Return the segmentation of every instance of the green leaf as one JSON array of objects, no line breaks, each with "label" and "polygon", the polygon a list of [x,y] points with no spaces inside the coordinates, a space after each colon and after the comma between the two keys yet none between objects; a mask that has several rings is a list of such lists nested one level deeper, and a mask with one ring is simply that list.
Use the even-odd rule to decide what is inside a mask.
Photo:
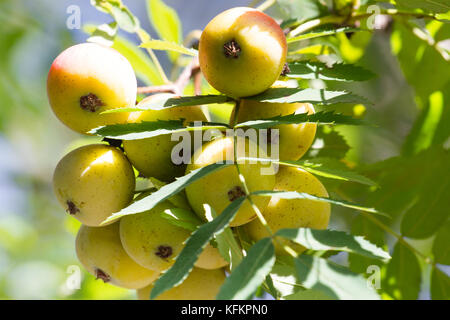
[{"label": "green leaf", "polygon": [[324,105],[343,103],[360,103],[371,104],[366,99],[351,93],[344,91],[331,91],[320,89],[313,89],[309,88],[305,89],[299,88],[269,88],[268,90],[258,95],[246,98],[246,99],[272,103],[289,103],[308,102],[313,104]]},{"label": "green leaf", "polygon": [[314,142],[304,157],[305,158],[315,159],[316,158],[330,158],[343,159],[349,150],[350,148],[347,142],[343,136],[337,131],[333,130],[326,126],[319,126],[316,133],[316,137]]},{"label": "green leaf", "polygon": [[[367,240],[381,248],[387,249],[385,242],[385,233],[377,226],[372,222],[362,215],[357,215],[353,220],[351,226],[351,234],[363,236]],[[350,253],[348,257],[349,264],[352,271],[358,273],[363,274],[367,274],[368,267],[372,265],[377,265],[381,267],[383,263],[378,260],[369,258],[359,255]]]},{"label": "green leaf", "polygon": [[164,292],[182,283],[189,274],[198,258],[204,248],[214,236],[222,232],[229,224],[232,220],[243,203],[247,199],[244,197],[240,197],[232,202],[222,213],[211,221],[200,226],[191,236],[187,241],[185,246],[176,259],[174,265],[163,274],[155,283],[151,293],[151,299],[154,299]]},{"label": "green leaf", "polygon": [[450,11],[450,4],[448,0],[397,0],[397,3],[399,7],[403,7],[416,9],[419,8],[424,10],[427,11],[435,13],[445,13],[449,11]]},{"label": "green leaf", "polygon": [[217,297],[218,300],[240,300],[249,299],[253,296],[257,289],[262,283],[271,270],[275,262],[275,255],[273,243],[271,238],[264,238],[252,246],[247,255],[226,280],[222,286]]},{"label": "green leaf", "polygon": [[327,251],[331,250],[344,251],[376,259],[386,260],[390,259],[390,255],[380,248],[366,240],[360,236],[354,236],[341,231],[327,230],[318,230],[307,228],[300,228],[296,229],[282,229],[277,232],[276,235],[293,241],[307,248],[307,249],[319,251],[323,250]]},{"label": "green leaf", "polygon": [[284,300],[334,300],[334,299],[322,291],[314,289],[310,289],[306,290],[300,290],[293,294],[289,295],[283,297]]},{"label": "green leaf", "polygon": [[376,183],[370,179],[351,170],[343,163],[338,160],[330,158],[317,158],[293,161],[259,158],[244,158],[250,160],[254,160],[264,162],[268,162],[300,168],[313,174],[327,178],[359,183],[371,186],[376,186]]},{"label": "green leaf", "polygon": [[321,124],[334,124],[357,125],[361,125],[365,123],[358,119],[353,118],[353,117],[341,114],[337,114],[333,111],[322,111],[312,114],[305,113],[297,114],[294,113],[289,115],[281,116],[277,116],[265,119],[259,120],[252,120],[237,124],[235,128],[249,127],[259,129],[269,128],[280,125],[298,124],[308,122],[316,123]]},{"label": "green leaf", "polygon": [[336,63],[329,68],[326,64],[321,62],[303,61],[288,64],[290,71],[286,76],[290,78],[315,79],[338,81],[365,81],[375,77],[374,73],[362,67],[351,64]]},{"label": "green leaf", "polygon": [[294,261],[291,257],[287,256],[278,256],[274,266],[271,271],[270,276],[272,280],[273,285],[278,293],[278,296],[285,297],[293,294],[299,291],[305,289],[298,283],[298,279],[296,277],[296,271]]},{"label": "green leaf", "polygon": [[374,179],[380,187],[367,195],[367,205],[376,205],[378,209],[391,215],[403,216],[400,227],[402,235],[413,238],[422,239],[430,237],[449,219],[450,211],[446,208],[450,207],[450,150],[445,150],[439,147],[426,150],[412,157],[396,157],[368,166],[364,173]]},{"label": "green leaf", "polygon": [[168,108],[180,106],[193,106],[210,104],[223,103],[233,101],[232,98],[222,95],[206,95],[190,96],[176,97],[172,94],[162,94],[154,99],[146,100],[141,101],[138,105],[134,107],[124,108],[118,108],[109,110],[102,113],[103,114],[121,112],[133,112],[137,111],[158,110],[162,110]]},{"label": "green leaf", "polygon": [[413,300],[417,299],[420,291],[421,279],[421,271],[419,263],[415,254],[402,244],[397,242],[393,250],[392,258],[387,266],[386,274],[384,279],[383,290],[390,294],[395,299]]},{"label": "green leaf", "polygon": [[322,292],[329,297],[335,299],[353,299],[378,300],[379,297],[373,288],[369,287],[366,280],[360,275],[353,273],[349,269],[318,257],[302,255],[295,259],[295,263],[298,277],[304,287]]},{"label": "green leaf", "polygon": [[373,208],[369,208],[361,206],[345,201],[334,200],[329,198],[318,197],[305,193],[293,191],[255,191],[250,194],[258,196],[274,197],[282,199],[307,199],[309,200],[325,202],[357,210],[386,216],[385,214],[380,212]]},{"label": "green leaf", "polygon": [[[182,42],[182,29],[181,22],[176,11],[172,8],[167,5],[161,0],[147,0],[147,12],[153,27],[156,31],[160,38],[167,41],[179,44]],[[171,51],[167,53],[169,54],[170,61],[174,61],[178,58],[179,54],[175,52]]]},{"label": "green leaf", "polygon": [[320,2],[316,0],[304,0],[300,1],[282,0],[278,0],[277,2],[283,14],[289,18],[294,18],[300,21],[302,21],[318,17],[326,13],[328,10],[326,6]]},{"label": "green leaf", "polygon": [[439,264],[450,265],[450,221],[447,221],[439,230],[434,240],[432,250],[435,262]]},{"label": "green leaf", "polygon": [[350,169],[342,162],[336,159],[330,158],[318,158],[293,161],[282,161],[281,164],[285,164],[298,167],[313,174],[327,178],[334,179],[342,180],[350,182],[355,182],[363,184],[370,186],[376,186],[376,183],[370,179]]},{"label": "green leaf", "polygon": [[234,236],[233,232],[230,227],[226,227],[224,231],[216,236],[217,249],[221,255],[226,261],[230,263],[230,270],[234,270],[236,266],[240,263],[243,258],[243,254],[241,249]]},{"label": "green leaf", "polygon": [[184,119],[178,120],[169,120],[147,121],[143,121],[139,123],[118,124],[99,127],[90,131],[89,133],[111,138],[123,140],[133,140],[149,138],[158,136],[183,132],[188,132],[201,130],[202,131],[212,129],[224,130],[228,128],[227,124],[204,123],[201,125],[184,125]]},{"label": "green leaf", "polygon": [[401,223],[401,231],[404,236],[415,238],[425,238],[435,233],[440,226],[446,221],[450,215],[449,204],[450,206],[450,153],[448,153],[443,163],[440,163],[440,168],[436,172],[425,179],[423,188],[420,194],[412,200],[412,207],[410,207],[404,216]]},{"label": "green leaf", "polygon": [[138,20],[120,0],[91,0],[91,4],[98,9],[111,15],[117,23],[120,28],[130,33],[134,33],[140,28],[140,24]]},{"label": "green leaf", "polygon": [[328,36],[341,33],[350,33],[364,31],[368,31],[366,30],[348,27],[337,28],[333,27],[327,28],[321,28],[311,32],[302,34],[294,37],[291,37],[287,38],[287,43],[289,44],[300,41],[312,39],[320,37]]},{"label": "green leaf", "polygon": [[92,42],[101,44],[107,46],[112,46],[118,30],[117,23],[113,22],[109,24],[103,24],[99,26],[93,31],[91,35],[86,41],[88,42]]},{"label": "green leaf", "polygon": [[450,277],[445,273],[440,270],[436,267],[434,267],[431,276],[431,298],[434,300],[450,300]]},{"label": "green leaf", "polygon": [[426,107],[422,110],[417,118],[415,123],[408,136],[403,147],[403,153],[406,155],[411,155],[427,149],[432,145],[438,126],[441,120],[444,120],[442,116],[444,112],[444,95],[442,91],[437,91],[429,97],[429,102]]},{"label": "green leaf", "polygon": [[173,209],[168,209],[161,213],[161,216],[166,219],[172,224],[190,231],[195,231],[203,222],[191,211],[185,209],[179,208],[171,208]]},{"label": "green leaf", "polygon": [[191,56],[196,56],[198,55],[198,51],[194,49],[187,48],[182,45],[178,44],[174,42],[159,40],[150,40],[141,44],[140,47],[147,48],[155,50],[161,50],[175,52]]},{"label": "green leaf", "polygon": [[159,203],[167,199],[176,194],[195,181],[216,171],[230,165],[225,163],[218,163],[216,164],[212,164],[193,171],[184,176],[177,179],[173,182],[162,187],[157,191],[135,202],[118,212],[113,214],[104,221],[103,224],[116,220],[124,216],[144,212],[150,210]]},{"label": "green leaf", "polygon": [[162,78],[154,64],[148,56],[140,49],[133,43],[120,36],[117,36],[112,47],[118,51],[125,56],[132,66],[135,72],[137,77],[145,83],[149,85],[157,85],[164,84]]}]

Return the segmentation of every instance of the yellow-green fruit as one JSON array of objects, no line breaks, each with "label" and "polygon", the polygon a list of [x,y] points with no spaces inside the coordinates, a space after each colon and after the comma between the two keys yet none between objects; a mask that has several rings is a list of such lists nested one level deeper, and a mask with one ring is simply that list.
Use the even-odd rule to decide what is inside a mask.
[{"label": "yellow-green fruit", "polygon": [[47,91],[50,104],[56,116],[68,127],[80,133],[86,133],[92,129],[106,124],[125,123],[128,117],[128,113],[100,114],[104,111],[117,108],[134,106],[136,101],[137,85],[135,74],[129,61],[117,51],[111,48],[92,43],[85,43],[70,47],[61,53],[54,61],[48,74]]},{"label": "yellow-green fruit", "polygon": [[122,247],[119,234],[119,223],[114,223],[105,227],[89,227],[82,225],[78,232],[76,239],[76,252],[79,260],[89,273],[95,276],[96,278],[123,288],[132,289],[139,289],[149,285],[158,278],[159,273],[142,267],[130,258]]},{"label": "yellow-green fruit", "polygon": [[[219,170],[200,179],[189,185],[186,189],[187,198],[193,209],[199,216],[206,221],[207,219],[203,204],[208,204],[219,214],[233,201],[241,196],[245,195],[244,188],[239,178],[237,168],[233,165],[219,169]],[[187,168],[187,173],[191,171],[215,163],[225,161],[234,161],[234,141],[232,137],[228,137],[215,140],[204,145],[200,149],[195,152],[191,162]],[[274,168],[271,164],[252,163],[247,160],[239,163],[241,172],[244,177],[250,192],[258,190],[272,190],[275,184]],[[237,147],[237,158],[248,157],[267,157],[264,153],[256,144],[249,140],[239,137]],[[230,225],[237,226],[247,223],[256,217],[254,210],[248,201],[244,201]],[[262,210],[266,207],[270,199],[269,197],[258,197],[254,196],[254,203]],[[242,147],[245,147],[246,152],[244,152]]]},{"label": "yellow-green fruit", "polygon": [[176,226],[161,216],[161,213],[168,209],[173,209],[174,205],[167,201],[157,204],[152,210],[133,215],[125,216],[120,220],[120,235],[125,251],[140,265],[149,269],[161,272],[169,268],[175,261],[175,257],[180,253],[184,246],[184,242],[190,235],[189,231],[180,227]]},{"label": "yellow-green fruit", "polygon": [[206,269],[210,270],[217,269],[224,267],[228,265],[228,262],[223,258],[219,252],[219,250],[208,243],[208,244],[203,251],[199,256],[198,260],[196,261],[195,266],[199,268]]},{"label": "yellow-green fruit", "polygon": [[[155,300],[214,300],[226,278],[225,273],[223,269],[209,270],[194,268],[182,284],[167,291],[158,296]],[[153,285],[151,285],[137,291],[138,300],[149,300],[150,295]]]},{"label": "yellow-green fruit", "polygon": [[[329,203],[322,202],[304,199],[280,199],[273,196],[268,205],[262,213],[272,231],[275,232],[284,228],[301,228],[326,229],[328,225],[330,216],[331,209]],[[280,167],[279,171],[276,177],[276,185],[274,190],[279,191],[294,191],[306,193],[321,197],[329,197],[325,188],[319,180],[311,174],[303,170],[292,167]],[[267,231],[259,221],[255,220],[244,227],[250,237],[256,241],[268,236]],[[277,242],[275,242],[276,252],[283,253],[282,249]],[[298,246],[294,246],[299,253],[305,248]]]},{"label": "yellow-green fruit", "polygon": [[[135,168],[142,174],[147,177],[154,177],[163,181],[169,182],[184,174],[186,164],[175,164],[172,159],[172,150],[180,141],[171,141],[171,135],[161,135],[155,137],[143,139],[124,141],[123,145],[126,153]],[[161,110],[153,110],[131,113],[128,122],[131,123],[139,123],[143,121],[174,120],[185,119],[185,124],[195,121],[206,121],[206,118],[199,106],[190,106],[188,107],[180,107],[168,108]],[[158,95],[154,95],[145,99],[149,101],[157,99]]]},{"label": "yellow-green fruit", "polygon": [[[278,142],[279,159],[284,160],[298,160],[305,154],[312,144],[316,133],[317,124],[313,123],[304,123],[300,124],[281,125],[272,128],[278,130],[277,138],[274,131],[270,129],[268,136],[269,140],[268,147],[278,147],[274,144]],[[265,119],[277,116],[285,116],[285,115],[306,113],[311,114],[315,113],[312,105],[308,103],[266,103],[249,100],[242,100],[237,119],[237,123],[240,123],[252,120]],[[275,152],[273,148],[268,149],[268,154],[273,157]],[[265,143],[268,141],[262,141],[259,143]]]},{"label": "yellow-green fruit", "polygon": [[68,154],[58,163],[53,176],[53,187],[57,198],[67,212],[87,226],[98,226],[112,214],[119,211],[128,205],[132,200],[135,188],[135,176],[131,164],[121,151],[111,146],[100,144],[95,144],[78,148]]},{"label": "yellow-green fruit", "polygon": [[283,31],[275,20],[262,12],[251,8],[239,7],[224,11],[211,20],[203,31],[199,43],[199,59],[201,71],[212,87],[225,94],[236,97],[243,97],[255,95],[266,90],[277,80],[281,73],[286,60],[287,44]]}]

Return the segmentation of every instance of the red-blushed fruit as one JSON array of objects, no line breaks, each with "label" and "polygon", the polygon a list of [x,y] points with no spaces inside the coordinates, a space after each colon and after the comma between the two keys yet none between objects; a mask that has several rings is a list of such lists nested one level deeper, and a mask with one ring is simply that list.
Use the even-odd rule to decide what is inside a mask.
[{"label": "red-blushed fruit", "polygon": [[207,80],[214,88],[223,93],[235,97],[244,97],[258,94],[269,88],[279,77],[286,61],[287,49],[287,42],[282,29],[272,18],[260,11],[251,8],[237,7],[223,12],[211,20],[203,31],[199,44],[199,58],[201,70]]},{"label": "red-blushed fruit", "polygon": [[117,51],[111,48],[92,43],[83,43],[71,47],[62,52],[54,61],[49,72],[47,82],[47,91],[50,104],[56,116],[67,126],[75,131],[85,134],[91,130],[102,125],[127,122],[128,113],[100,114],[104,111],[124,107],[130,107],[135,106],[137,90],[137,83],[134,71],[128,60]]}]

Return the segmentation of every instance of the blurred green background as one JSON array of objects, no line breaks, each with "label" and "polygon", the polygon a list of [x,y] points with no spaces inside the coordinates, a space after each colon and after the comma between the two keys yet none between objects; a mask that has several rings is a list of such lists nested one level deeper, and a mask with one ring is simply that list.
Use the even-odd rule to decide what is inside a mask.
[{"label": "blurred green background", "polygon": [[[95,24],[108,23],[112,20],[89,5],[89,0],[67,1],[0,0],[0,299],[133,299],[135,292],[119,289],[96,280],[81,269],[82,279],[81,290],[69,288],[67,284],[74,274],[71,266],[79,266],[74,249],[74,239],[78,226],[77,221],[67,216],[57,203],[52,191],[51,180],[55,165],[67,151],[87,139],[99,142],[98,138],[85,138],[64,127],[53,115],[47,101],[46,92],[46,76],[53,59],[64,49],[73,44],[85,41],[88,36],[81,30],[69,30],[66,25],[67,9],[72,3],[81,7],[81,24]],[[370,81],[352,85],[350,89],[374,102],[374,106],[363,109],[352,106],[341,106],[344,111],[358,115],[362,111],[366,120],[376,126],[362,127],[344,127],[338,128],[352,148],[345,157],[351,163],[368,164],[399,155],[417,116],[427,103],[420,98],[405,79],[399,61],[391,52],[400,49],[407,44],[392,40],[390,31],[377,31],[373,36],[349,41],[344,34],[339,43],[346,62],[357,62],[376,73],[378,77]],[[166,3],[176,9],[182,22],[185,36],[190,30],[203,28],[212,17],[227,8],[249,5],[250,1],[231,1],[189,0],[189,4],[181,0],[167,0]],[[156,37],[146,15],[145,0],[124,1],[139,18],[144,28]],[[333,211],[332,227],[349,230],[348,219],[343,218],[338,211]],[[425,90],[424,97],[448,83],[448,73],[444,79],[434,79]],[[415,243],[426,252],[430,250],[430,240]],[[164,53],[158,52],[165,68],[169,70],[169,61]],[[448,62],[443,62],[437,57],[436,64],[448,69]],[[428,290],[423,290],[420,298],[428,298]],[[398,34],[402,29],[395,29]]]}]

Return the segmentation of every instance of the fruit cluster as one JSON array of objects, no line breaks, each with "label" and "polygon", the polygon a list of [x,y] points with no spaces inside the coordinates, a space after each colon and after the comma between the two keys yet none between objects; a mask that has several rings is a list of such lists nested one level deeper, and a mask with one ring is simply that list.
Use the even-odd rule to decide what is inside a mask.
[{"label": "fruit cluster", "polygon": [[[54,175],[54,190],[59,201],[69,214],[83,223],[76,238],[76,254],[87,271],[99,279],[124,288],[138,289],[138,298],[147,299],[153,282],[174,263],[191,232],[162,217],[160,212],[180,208],[193,212],[205,222],[208,218],[203,204],[207,204],[219,214],[233,201],[250,191],[263,190],[280,190],[304,192],[323,197],[329,196],[321,182],[309,173],[293,167],[280,167],[277,173],[272,164],[240,162],[238,171],[235,166],[227,166],[194,182],[178,195],[156,205],[149,211],[127,216],[109,224],[102,224],[106,219],[135,201],[147,196],[148,192],[136,193],[136,170],[140,176],[169,182],[196,169],[224,160],[234,161],[235,142],[242,142],[246,149],[256,146],[260,156],[266,154],[260,144],[265,143],[274,148],[273,140],[259,142],[243,137],[236,139],[224,136],[205,143],[191,154],[191,162],[185,166],[173,163],[171,156],[175,143],[169,135],[160,135],[149,138],[123,141],[123,145],[95,144],[81,147],[67,154],[57,165]],[[285,66],[287,45],[284,33],[274,20],[262,12],[247,8],[234,8],[221,13],[210,22],[202,33],[199,44],[199,60],[202,73],[212,87],[239,101],[239,111],[233,112],[231,124],[295,113],[314,113],[314,108],[308,104],[273,104],[254,101],[245,98],[262,92],[275,84]],[[48,95],[51,107],[58,118],[71,129],[84,134],[99,126],[163,120],[207,121],[200,106],[170,108],[137,112],[103,113],[111,109],[134,106],[136,102],[137,81],[131,64],[116,50],[96,44],[86,43],[73,46],[60,54],[52,64],[48,77]],[[330,214],[330,204],[303,199],[293,200],[254,196],[254,203],[261,211],[271,230],[305,227],[323,229],[327,227]],[[194,269],[183,283],[159,296],[160,299],[214,299],[226,277],[225,273],[228,263],[213,244],[208,244],[197,261]],[[281,160],[299,160],[311,145],[315,136],[316,123],[277,126],[278,137],[276,144]],[[268,235],[267,230],[256,217],[253,206],[245,201],[230,224],[231,228],[239,228],[255,241]],[[284,254],[284,242],[280,239],[275,243],[277,254]],[[302,248],[290,243],[291,247],[300,253]],[[262,174],[262,169],[272,170],[271,174]],[[242,176],[246,182],[246,189],[242,185]],[[155,94],[144,99],[155,99]]]}]

